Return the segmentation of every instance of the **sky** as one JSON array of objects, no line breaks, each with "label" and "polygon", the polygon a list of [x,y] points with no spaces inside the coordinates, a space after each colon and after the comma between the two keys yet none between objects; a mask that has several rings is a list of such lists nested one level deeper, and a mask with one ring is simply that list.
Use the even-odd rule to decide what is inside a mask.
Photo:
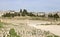
[{"label": "sky", "polygon": [[21,9],[27,9],[29,11],[43,11],[41,12],[48,11],[60,11],[60,0],[0,0],[0,10],[16,10],[17,11]]}]

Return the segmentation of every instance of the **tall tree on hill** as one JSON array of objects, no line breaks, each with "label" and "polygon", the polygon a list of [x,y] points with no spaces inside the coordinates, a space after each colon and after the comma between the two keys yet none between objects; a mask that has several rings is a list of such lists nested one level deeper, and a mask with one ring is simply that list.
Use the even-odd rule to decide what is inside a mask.
[{"label": "tall tree on hill", "polygon": [[22,9],[20,9],[20,13],[22,13]]},{"label": "tall tree on hill", "polygon": [[22,13],[22,16],[24,16],[28,14],[27,10],[25,8]]},{"label": "tall tree on hill", "polygon": [[21,16],[23,11],[22,10],[21,8],[18,15],[19,16]]},{"label": "tall tree on hill", "polygon": [[28,13],[26,9],[25,10],[24,8],[23,13],[27,14]]}]

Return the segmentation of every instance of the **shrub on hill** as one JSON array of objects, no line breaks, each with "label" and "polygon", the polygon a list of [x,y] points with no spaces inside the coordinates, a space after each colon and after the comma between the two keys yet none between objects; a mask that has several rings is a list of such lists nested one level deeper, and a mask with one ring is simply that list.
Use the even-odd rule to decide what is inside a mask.
[{"label": "shrub on hill", "polygon": [[13,28],[11,30],[10,28],[9,34],[11,34],[6,37],[21,37],[18,35],[17,34]]},{"label": "shrub on hill", "polygon": [[3,23],[1,21],[0,23],[0,28],[4,27],[3,26]]}]

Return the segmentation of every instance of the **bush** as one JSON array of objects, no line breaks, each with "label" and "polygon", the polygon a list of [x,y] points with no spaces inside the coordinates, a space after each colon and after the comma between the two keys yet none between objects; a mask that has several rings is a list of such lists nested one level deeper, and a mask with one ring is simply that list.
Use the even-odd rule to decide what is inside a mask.
[{"label": "bush", "polygon": [[7,37],[21,37],[18,35],[17,34],[13,28],[11,30],[10,28],[9,34],[11,34]]},{"label": "bush", "polygon": [[3,26],[3,23],[1,21],[0,23],[0,28],[4,27]]},{"label": "bush", "polygon": [[54,37],[52,35],[48,35],[50,36],[46,36],[49,37]]},{"label": "bush", "polygon": [[54,35],[54,37],[58,37],[60,36]]},{"label": "bush", "polygon": [[12,35],[17,35],[14,29],[10,29],[9,34]]},{"label": "bush", "polygon": [[53,15],[51,14],[48,15],[49,18],[53,18]]},{"label": "bush", "polygon": [[3,13],[2,17],[14,17],[14,14],[8,13],[4,14]]}]

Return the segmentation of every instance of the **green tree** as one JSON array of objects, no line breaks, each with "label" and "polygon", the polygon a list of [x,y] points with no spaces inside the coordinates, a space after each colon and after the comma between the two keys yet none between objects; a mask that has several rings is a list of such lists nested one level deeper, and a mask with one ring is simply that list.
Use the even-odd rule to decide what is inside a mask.
[{"label": "green tree", "polygon": [[26,9],[24,9],[22,13],[22,16],[28,15],[28,13]]},{"label": "green tree", "polygon": [[9,12],[10,13],[3,14],[2,17],[14,17],[14,14],[13,14]]},{"label": "green tree", "polygon": [[28,13],[26,9],[25,10],[24,8],[23,13],[27,14]]},{"label": "green tree", "polygon": [[53,18],[53,15],[51,14],[49,14],[48,17]]},{"label": "green tree", "polygon": [[53,14],[55,15],[53,16],[56,21],[59,17],[60,16],[56,13],[57,14]]},{"label": "green tree", "polygon": [[20,13],[22,13],[22,9],[20,9]]},{"label": "green tree", "polygon": [[36,16],[34,14],[30,13],[29,12],[29,16]]}]

